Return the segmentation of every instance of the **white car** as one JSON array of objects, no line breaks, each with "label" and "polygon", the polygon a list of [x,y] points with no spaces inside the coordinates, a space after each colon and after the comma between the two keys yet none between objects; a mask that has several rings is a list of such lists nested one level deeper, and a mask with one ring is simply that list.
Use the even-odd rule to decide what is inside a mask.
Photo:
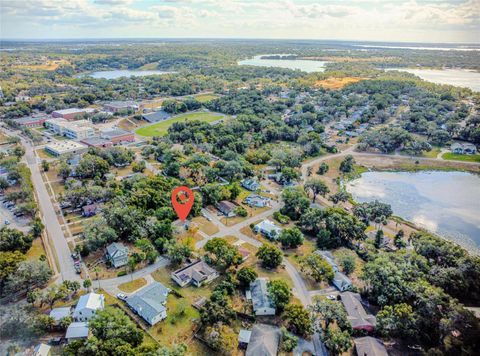
[{"label": "white car", "polygon": [[119,293],[118,295],[117,293],[117,298],[124,301],[125,300],[127,299],[127,295],[123,293]]},{"label": "white car", "polygon": [[337,298],[337,296],[335,295],[328,295],[326,298],[330,300],[336,300]]}]

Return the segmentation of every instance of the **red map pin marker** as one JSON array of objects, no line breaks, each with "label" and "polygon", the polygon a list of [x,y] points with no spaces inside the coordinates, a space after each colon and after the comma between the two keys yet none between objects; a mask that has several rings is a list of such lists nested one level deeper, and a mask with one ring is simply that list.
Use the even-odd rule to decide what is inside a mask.
[{"label": "red map pin marker", "polygon": [[194,201],[194,195],[192,191],[188,187],[184,186],[179,186],[172,191],[171,199],[172,205],[179,218],[182,222],[186,219],[193,205]]}]

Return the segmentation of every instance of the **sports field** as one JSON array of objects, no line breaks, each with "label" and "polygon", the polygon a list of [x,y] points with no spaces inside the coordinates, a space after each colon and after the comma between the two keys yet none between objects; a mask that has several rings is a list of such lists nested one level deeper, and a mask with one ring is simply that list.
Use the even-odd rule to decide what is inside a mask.
[{"label": "sports field", "polygon": [[166,120],[150,125],[139,128],[136,132],[138,135],[143,136],[151,137],[156,136],[162,136],[166,134],[168,129],[172,124],[176,122],[180,122],[196,120],[203,121],[208,123],[220,120],[226,116],[220,113],[202,112],[194,112],[176,116]]}]

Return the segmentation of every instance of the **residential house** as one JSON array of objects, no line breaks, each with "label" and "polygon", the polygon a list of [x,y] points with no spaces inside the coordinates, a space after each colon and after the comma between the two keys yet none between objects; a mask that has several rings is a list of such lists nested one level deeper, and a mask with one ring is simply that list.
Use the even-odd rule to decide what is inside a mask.
[{"label": "residential house", "polygon": [[257,180],[251,179],[245,179],[241,181],[242,188],[243,187],[248,190],[252,191],[256,191],[260,189],[260,185]]},{"label": "residential house", "polygon": [[243,349],[247,348],[248,344],[249,344],[252,332],[253,331],[242,329],[241,329],[238,337],[239,347]]},{"label": "residential house", "polygon": [[243,202],[248,205],[252,207],[258,207],[260,208],[265,207],[270,205],[270,200],[269,198],[254,194],[250,194],[245,198]]},{"label": "residential house", "polygon": [[59,324],[60,321],[65,318],[70,316],[71,314],[71,308],[69,307],[60,307],[58,308],[54,308],[50,311],[49,316],[54,319],[56,324]]},{"label": "residential house", "polygon": [[203,284],[208,284],[219,276],[218,272],[207,264],[204,260],[198,260],[183,267],[175,271],[171,274],[171,278],[181,287],[191,284],[195,285],[197,288]]},{"label": "residential house", "polygon": [[315,253],[321,255],[332,268],[334,272],[334,278],[332,283],[338,290],[342,292],[351,289],[352,285],[351,281],[344,273],[340,272],[339,268],[334,259],[334,256],[328,251],[316,251]]},{"label": "residential house", "polygon": [[95,204],[90,204],[82,207],[82,216],[85,217],[90,217],[95,215],[97,211],[97,205]]},{"label": "residential house", "polygon": [[74,341],[80,339],[85,339],[89,337],[89,330],[88,323],[86,322],[73,322],[68,326],[65,337],[66,338],[68,342]]},{"label": "residential house", "polygon": [[39,343],[41,344],[36,345],[33,351],[32,355],[35,356],[47,356],[51,355],[51,346],[48,345],[43,343]]},{"label": "residential house", "polygon": [[354,338],[354,343],[357,355],[360,356],[388,356],[388,353],[382,341],[382,340],[375,338],[367,336],[367,337]]},{"label": "residential house", "polygon": [[266,219],[254,226],[253,230],[257,233],[260,233],[270,239],[274,239],[274,240],[278,238],[283,229],[275,225],[272,221]]},{"label": "residential house", "polygon": [[263,324],[257,324],[253,327],[250,338],[246,352],[245,356],[276,356],[278,352],[278,347],[280,342],[281,336],[281,332],[279,328],[274,326]]},{"label": "residential house", "polygon": [[477,150],[475,145],[470,143],[455,143],[451,145],[451,152],[457,154],[476,154]]},{"label": "residential house", "polygon": [[105,297],[101,294],[91,292],[85,295],[81,296],[75,308],[73,315],[74,320],[80,322],[89,320],[95,316],[98,310],[103,310],[105,303]]},{"label": "residential house", "polygon": [[107,260],[109,260],[114,267],[117,268],[121,267],[127,264],[128,262],[128,256],[129,252],[128,248],[121,243],[118,243],[114,242],[107,246],[106,256]]},{"label": "residential house", "polygon": [[347,313],[347,317],[350,322],[353,329],[358,330],[364,330],[370,332],[375,329],[376,322],[376,318],[372,315],[367,313],[364,308],[361,302],[361,298],[360,294],[356,293],[349,292],[341,293],[341,300],[345,308]]},{"label": "residential house", "polygon": [[268,293],[267,278],[258,278],[250,284],[250,289],[253,307],[255,315],[259,315],[263,316],[270,315],[275,315],[276,310],[270,297]]},{"label": "residential house", "polygon": [[152,326],[167,317],[166,302],[170,290],[162,284],[158,282],[154,282],[127,298],[126,303],[133,311],[145,320],[148,324]]},{"label": "residential house", "polygon": [[219,202],[218,202],[217,206],[216,206],[219,211],[224,215],[227,217],[233,217],[236,215],[235,210],[238,207],[234,203],[229,201],[224,200]]}]

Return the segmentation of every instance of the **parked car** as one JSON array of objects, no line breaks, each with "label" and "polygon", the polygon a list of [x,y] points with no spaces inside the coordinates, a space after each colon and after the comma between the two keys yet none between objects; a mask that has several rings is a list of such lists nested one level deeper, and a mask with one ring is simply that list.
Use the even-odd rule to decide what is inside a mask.
[{"label": "parked car", "polygon": [[330,300],[337,300],[337,296],[335,295],[328,295],[326,298]]},{"label": "parked car", "polygon": [[6,225],[10,225],[10,221],[9,220],[5,220],[4,223]]},{"label": "parked car", "polygon": [[125,300],[127,299],[127,295],[123,293],[119,293],[118,295],[117,293],[117,298],[124,301]]}]

